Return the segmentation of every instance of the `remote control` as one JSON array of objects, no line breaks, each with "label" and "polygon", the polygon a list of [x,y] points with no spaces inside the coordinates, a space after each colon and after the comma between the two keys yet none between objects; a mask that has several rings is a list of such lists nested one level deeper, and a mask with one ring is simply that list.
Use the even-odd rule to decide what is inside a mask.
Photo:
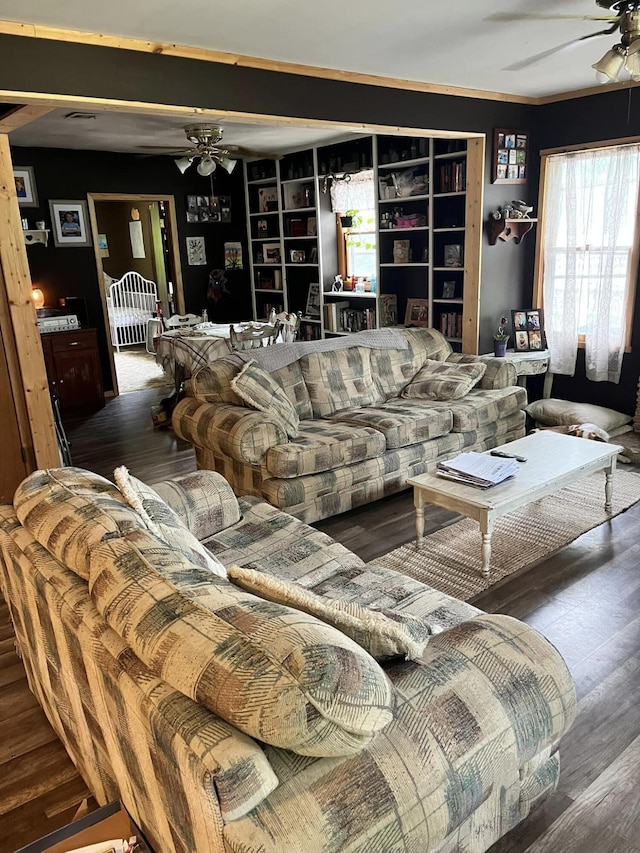
[{"label": "remote control", "polygon": [[512,458],[519,462],[526,462],[528,457],[521,456],[516,454],[512,454],[504,451],[495,450],[491,450],[490,455],[497,457]]}]

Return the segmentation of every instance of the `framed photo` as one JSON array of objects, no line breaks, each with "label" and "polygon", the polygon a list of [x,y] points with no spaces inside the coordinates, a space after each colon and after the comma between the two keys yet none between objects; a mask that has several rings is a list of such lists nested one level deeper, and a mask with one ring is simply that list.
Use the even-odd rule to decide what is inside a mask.
[{"label": "framed photo", "polygon": [[396,326],[398,322],[397,301],[397,294],[383,294],[379,296],[380,304],[380,323],[381,327]]},{"label": "framed photo", "polygon": [[218,199],[219,217],[220,215],[219,221],[225,223],[231,222],[231,196],[219,196]]},{"label": "framed photo", "polygon": [[221,201],[223,198],[227,200],[227,212],[230,219],[230,208],[228,197],[205,196],[195,195],[187,195],[187,203],[186,220],[190,223],[209,223],[222,221],[220,209]]},{"label": "framed photo", "polygon": [[243,269],[243,263],[242,244],[239,242],[225,242],[224,247],[225,269]]},{"label": "framed photo", "polygon": [[314,319],[320,319],[320,284],[316,282],[310,282],[305,311],[305,316]]},{"label": "framed photo", "polygon": [[69,201],[63,200],[49,200],[49,206],[55,247],[88,247],[92,245],[91,234],[88,225],[87,203],[82,200]]},{"label": "framed photo", "polygon": [[39,207],[35,183],[34,168],[29,166],[20,167],[16,166],[13,171],[16,193],[19,205],[22,207]]},{"label": "framed photo", "polygon": [[187,257],[188,265],[195,266],[206,265],[207,261],[206,261],[205,238],[202,236],[198,236],[194,237],[186,237]]},{"label": "framed photo", "polygon": [[443,284],[442,299],[453,299],[455,296],[455,281],[446,281]]},{"label": "framed photo", "polygon": [[257,219],[257,237],[266,237],[268,234],[268,223],[267,219]]},{"label": "framed photo", "polygon": [[280,264],[281,262],[280,243],[265,243],[262,248],[263,260],[262,262],[266,264]]},{"label": "framed photo", "polygon": [[494,142],[492,162],[492,183],[510,183],[514,184],[525,183],[527,178],[528,156],[528,132],[502,128],[495,128],[494,133]]},{"label": "framed photo", "polygon": [[460,244],[448,244],[444,246],[444,267],[463,267],[463,246]]},{"label": "framed photo", "polygon": [[303,249],[290,249],[290,259],[291,263],[305,263],[306,259],[306,251]]},{"label": "framed photo", "polygon": [[278,193],[277,186],[275,186],[261,187],[258,191],[258,211],[262,213],[278,211]]},{"label": "framed photo", "polygon": [[306,228],[306,232],[307,236],[317,236],[317,224],[316,217],[311,216],[307,218]]},{"label": "framed photo", "polygon": [[405,316],[405,326],[429,327],[429,304],[427,299],[408,299],[407,302]]},{"label": "framed photo", "polygon": [[546,344],[543,323],[543,314],[542,309],[518,309],[511,311],[512,325],[514,336],[514,346],[516,351],[538,351],[546,349]]},{"label": "framed photo", "polygon": [[318,262],[318,251],[317,247],[314,246],[310,249],[309,254],[309,262],[315,264]]}]

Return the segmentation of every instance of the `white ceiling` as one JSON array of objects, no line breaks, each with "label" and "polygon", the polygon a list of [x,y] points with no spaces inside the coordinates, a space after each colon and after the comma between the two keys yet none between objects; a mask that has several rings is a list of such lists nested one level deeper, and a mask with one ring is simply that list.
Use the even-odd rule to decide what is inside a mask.
[{"label": "white ceiling", "polygon": [[615,35],[594,38],[519,72],[507,72],[504,68],[526,57],[604,28],[604,23],[566,20],[537,20],[525,17],[511,22],[490,20],[495,13],[598,15],[605,13],[591,0],[458,0],[454,3],[429,0],[405,0],[398,2],[375,0],[259,0],[128,0],[110,0],[106,3],[59,0],[50,3],[39,0],[0,0],[0,19],[160,41],[238,53],[265,58],[433,83],[531,96],[539,96],[594,86],[594,73],[590,66],[616,41]]}]

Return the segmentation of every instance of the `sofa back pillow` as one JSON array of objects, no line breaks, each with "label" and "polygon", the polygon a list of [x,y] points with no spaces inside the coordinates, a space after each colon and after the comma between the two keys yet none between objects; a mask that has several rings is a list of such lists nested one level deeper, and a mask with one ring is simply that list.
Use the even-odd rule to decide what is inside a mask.
[{"label": "sofa back pillow", "polygon": [[178,551],[164,546],[150,531],[136,530],[124,537],[107,540],[91,552],[90,591],[98,610],[141,660],[167,683],[258,740],[302,754],[316,756],[342,756],[359,752],[393,717],[392,685],[373,658],[345,635],[307,614],[258,598],[190,563]]},{"label": "sofa back pillow", "polygon": [[188,388],[190,395],[202,402],[221,403],[242,406],[243,402],[232,389],[231,382],[243,367],[246,362],[236,353],[231,353],[205,365],[195,371],[190,378]]},{"label": "sofa back pillow", "polygon": [[371,349],[363,347],[352,347],[345,349],[307,354],[300,359],[303,376],[311,401],[314,418],[328,417],[336,412],[347,408],[368,406],[382,401],[383,397],[374,380],[371,369]]},{"label": "sofa back pillow", "polygon": [[221,577],[226,577],[226,569],[190,531],[171,508],[154,489],[131,475],[125,466],[121,466],[113,471],[116,484],[124,499],[138,514],[144,526],[170,547],[177,549],[190,561]]},{"label": "sofa back pillow", "polygon": [[371,369],[382,396],[386,400],[398,396],[402,390],[412,379],[424,364],[427,358],[444,361],[451,352],[451,346],[440,333],[432,329],[406,329],[401,331],[407,342],[407,349],[371,349]]},{"label": "sofa back pillow", "polygon": [[299,361],[295,361],[289,364],[270,372],[271,378],[279,384],[293,405],[297,413],[300,420],[313,419],[313,412],[309,395],[304,379]]},{"label": "sofa back pillow", "polygon": [[401,396],[410,399],[425,399],[437,401],[447,401],[463,398],[480,381],[486,370],[486,364],[482,363],[468,364],[452,364],[428,359],[413,379],[403,390]]},{"label": "sofa back pillow", "polygon": [[106,538],[123,535],[144,525],[143,520],[127,503],[115,485],[105,478],[80,468],[69,467],[34,471],[16,489],[13,503],[16,514],[22,525],[48,552],[74,573],[87,581],[90,550]]},{"label": "sofa back pillow", "polygon": [[231,387],[245,405],[264,413],[281,424],[289,438],[294,438],[298,435],[299,419],[297,412],[282,388],[274,379],[253,360],[249,360],[242,369],[231,381]]},{"label": "sofa back pillow", "polygon": [[197,539],[202,542],[239,521],[241,514],[237,498],[227,480],[219,473],[207,470],[200,470],[152,485],[153,490],[164,500]]}]

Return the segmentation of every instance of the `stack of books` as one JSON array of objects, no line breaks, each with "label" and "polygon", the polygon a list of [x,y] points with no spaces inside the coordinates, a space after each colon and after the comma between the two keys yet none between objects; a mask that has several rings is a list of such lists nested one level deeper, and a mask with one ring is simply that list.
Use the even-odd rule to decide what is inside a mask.
[{"label": "stack of books", "polygon": [[519,470],[517,460],[509,458],[498,458],[475,452],[465,452],[447,461],[437,463],[437,474],[447,479],[484,489],[489,488],[510,479],[516,475]]}]

